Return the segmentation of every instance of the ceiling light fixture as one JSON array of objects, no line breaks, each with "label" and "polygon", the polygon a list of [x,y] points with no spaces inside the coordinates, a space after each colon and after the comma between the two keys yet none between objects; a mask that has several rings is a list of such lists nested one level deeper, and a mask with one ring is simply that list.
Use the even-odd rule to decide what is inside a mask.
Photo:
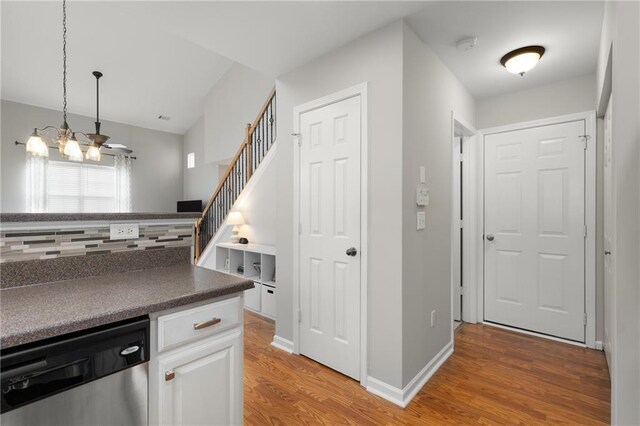
[{"label": "ceiling light fixture", "polygon": [[87,137],[92,141],[86,153],[86,160],[100,161],[101,157],[100,150],[101,146],[109,139],[109,136],[104,135],[100,134],[100,130],[101,124],[99,118],[99,79],[104,75],[99,71],[93,71],[93,75],[95,76],[96,80],[96,116],[95,127],[96,131],[92,134],[88,134]]},{"label": "ceiling light fixture", "polygon": [[54,126],[47,126],[43,128],[35,128],[26,144],[26,151],[32,155],[44,157],[48,156],[48,144],[42,139],[45,134],[52,133],[60,153],[72,161],[83,161],[83,153],[76,135],[82,136],[87,139],[81,144],[89,146],[86,152],[86,160],[101,161],[100,147],[104,147],[120,154],[129,155],[133,151],[122,145],[113,148],[105,143],[110,137],[100,133],[99,106],[99,79],[104,75],[98,71],[92,72],[96,79],[96,110],[95,133],[86,134],[82,132],[73,132],[67,122],[67,53],[66,49],[67,43],[67,27],[66,0],[62,0],[62,27],[63,75],[63,122],[59,128]]},{"label": "ceiling light fixture", "polygon": [[[67,70],[66,61],[67,57],[66,48],[66,34],[67,30],[66,23],[66,0],[63,0],[63,18],[62,22],[63,30],[63,122],[59,128],[52,126],[47,126],[41,129],[35,128],[26,146],[26,150],[33,155],[38,156],[48,156],[48,148],[46,144],[42,139],[43,134],[50,132],[56,132],[55,136],[60,152],[66,156],[65,151],[75,153],[74,143],[68,150],[66,146],[68,139],[73,135],[67,122],[67,99],[66,84]],[[74,161],[77,161],[77,156],[74,156]]]},{"label": "ceiling light fixture", "polygon": [[512,51],[506,54],[501,58],[500,63],[510,72],[522,76],[531,69],[535,67],[545,52],[545,47],[534,45],[536,46],[527,46]]}]

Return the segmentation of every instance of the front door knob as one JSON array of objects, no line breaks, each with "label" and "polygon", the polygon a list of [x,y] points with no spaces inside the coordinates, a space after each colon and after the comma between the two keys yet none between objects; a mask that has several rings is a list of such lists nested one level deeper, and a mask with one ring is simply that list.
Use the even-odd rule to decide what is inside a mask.
[{"label": "front door knob", "polygon": [[494,240],[494,236],[492,234],[488,234],[490,235],[487,235],[487,240],[491,242],[492,241]]},{"label": "front door knob", "polygon": [[356,256],[357,252],[357,249],[354,247],[352,247],[348,249],[347,248],[346,253],[347,255],[352,257]]}]

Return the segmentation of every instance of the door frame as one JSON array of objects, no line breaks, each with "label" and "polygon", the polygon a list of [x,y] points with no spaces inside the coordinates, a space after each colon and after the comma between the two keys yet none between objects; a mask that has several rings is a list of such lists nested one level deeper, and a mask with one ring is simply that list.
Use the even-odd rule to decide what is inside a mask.
[{"label": "door frame", "polygon": [[[462,267],[463,271],[462,278],[463,283],[462,294],[463,299],[462,316],[462,321],[475,323],[477,318],[476,293],[477,289],[476,276],[476,256],[477,250],[475,246],[478,235],[477,217],[478,211],[478,206],[476,202],[476,192],[474,184],[476,173],[476,163],[475,159],[481,134],[470,124],[452,110],[451,144],[452,156],[452,194],[459,194],[459,188],[454,187],[456,180],[455,174],[459,174],[460,160],[459,152],[456,148],[457,144],[455,138],[462,134],[463,158],[463,179],[462,183],[463,199],[463,252]],[[453,270],[455,257],[454,251],[459,249],[459,242],[455,237],[455,229],[459,224],[459,219],[454,209],[456,202],[452,196],[451,251],[451,292],[451,324],[453,337],[454,299],[456,295]]]},{"label": "door frame", "polygon": [[299,232],[300,216],[300,147],[298,143],[298,138],[300,130],[300,116],[304,113],[354,97],[360,96],[361,135],[360,158],[361,165],[360,182],[361,187],[360,196],[360,245],[359,249],[360,261],[360,385],[367,387],[367,350],[368,288],[368,281],[367,277],[368,265],[368,105],[368,82],[365,82],[294,107],[293,112],[293,145],[294,149],[293,180],[294,193],[293,198],[294,213],[293,218],[293,279],[293,353],[300,355],[300,323],[299,319],[300,305],[300,236]]},{"label": "door frame", "polygon": [[[587,235],[585,239],[585,311],[587,318],[585,329],[585,341],[584,346],[595,349],[596,345],[596,222],[596,116],[595,111],[582,112],[494,127],[480,130],[481,136],[478,141],[478,149],[476,159],[476,170],[477,170],[475,191],[477,196],[479,208],[477,218],[481,235],[476,246],[477,272],[476,280],[477,284],[478,310],[476,320],[484,323],[484,251],[483,247],[484,223],[484,155],[485,137],[488,135],[548,125],[559,124],[581,120],[585,120],[585,132],[587,136],[587,144],[585,159],[585,224],[587,228]],[[551,336],[530,332],[541,337],[550,338]],[[551,339],[575,343],[564,339],[554,337]]]}]

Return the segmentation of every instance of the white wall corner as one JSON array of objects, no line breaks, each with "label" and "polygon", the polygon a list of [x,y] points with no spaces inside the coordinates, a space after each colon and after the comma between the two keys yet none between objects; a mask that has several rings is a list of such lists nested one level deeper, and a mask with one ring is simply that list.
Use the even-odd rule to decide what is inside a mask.
[{"label": "white wall corner", "polygon": [[294,350],[294,345],[293,341],[286,339],[276,335],[275,334],[273,340],[271,344],[274,347],[284,351],[290,354],[293,354]]},{"label": "white wall corner", "polygon": [[453,353],[453,342],[449,342],[403,389],[396,388],[372,377],[368,377],[367,391],[368,391],[404,408],[409,404],[414,397]]}]

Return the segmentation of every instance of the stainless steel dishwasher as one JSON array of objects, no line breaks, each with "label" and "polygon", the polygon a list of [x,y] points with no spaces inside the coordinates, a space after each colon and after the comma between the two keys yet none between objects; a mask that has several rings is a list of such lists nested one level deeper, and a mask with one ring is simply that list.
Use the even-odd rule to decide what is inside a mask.
[{"label": "stainless steel dishwasher", "polygon": [[79,426],[98,425],[148,425],[148,371],[149,349],[149,319],[145,317],[131,320],[4,350],[0,353],[1,409],[0,422],[3,426],[24,425],[75,425]]}]

